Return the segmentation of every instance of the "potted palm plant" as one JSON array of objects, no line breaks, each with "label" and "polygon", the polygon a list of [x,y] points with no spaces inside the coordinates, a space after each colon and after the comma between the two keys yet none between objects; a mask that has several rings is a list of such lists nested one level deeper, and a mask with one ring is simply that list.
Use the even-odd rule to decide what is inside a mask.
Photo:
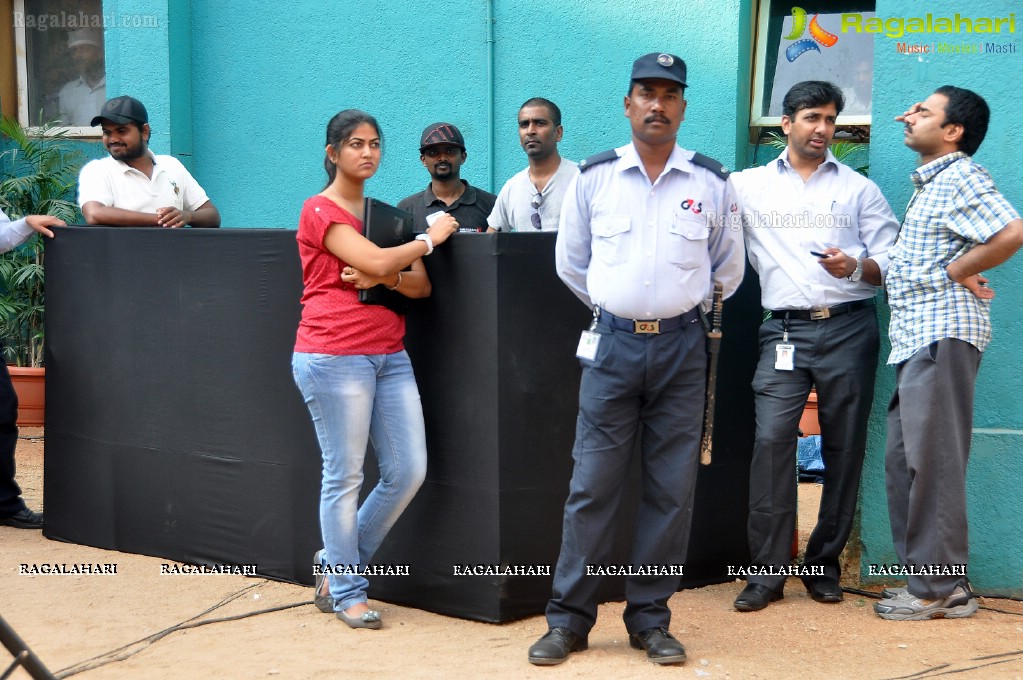
[{"label": "potted palm plant", "polygon": [[[12,221],[31,214],[50,214],[70,223],[81,222],[80,214],[74,200],[74,187],[84,154],[72,147],[64,132],[51,122],[30,131],[25,129],[14,118],[3,117],[0,121],[0,206]],[[35,234],[17,248],[0,255],[0,337],[4,345],[3,353],[19,398],[19,425],[42,425],[44,396],[44,303],[43,240],[39,234]]]}]

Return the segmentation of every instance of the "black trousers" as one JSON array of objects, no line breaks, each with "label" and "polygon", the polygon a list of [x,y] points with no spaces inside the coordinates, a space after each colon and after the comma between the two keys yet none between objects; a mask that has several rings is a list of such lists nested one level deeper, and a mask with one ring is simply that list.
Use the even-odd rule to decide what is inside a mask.
[{"label": "black trousers", "polygon": [[[871,307],[819,321],[770,319],[760,329],[760,359],[753,382],[756,412],[756,437],[751,466],[748,535],[753,567],[781,567],[789,564],[797,511],[796,443],[798,423],[811,388],[816,385],[823,461],[825,466],[823,488],[817,524],[810,537],[803,565],[823,568],[825,576],[840,578],[839,556],[846,543],[853,523],[866,442],[867,422],[873,398],[879,346],[879,334],[875,309]],[[787,322],[789,343],[795,345],[795,369],[790,371],[775,369],[776,347],[782,340]],[[748,583],[759,583],[776,590],[784,585],[785,575],[757,575],[748,577]]]},{"label": "black trousers", "polygon": [[8,517],[21,511],[26,507],[21,497],[21,490],[15,481],[15,451],[17,442],[18,430],[16,423],[17,417],[18,402],[6,364],[0,361],[0,517]]}]

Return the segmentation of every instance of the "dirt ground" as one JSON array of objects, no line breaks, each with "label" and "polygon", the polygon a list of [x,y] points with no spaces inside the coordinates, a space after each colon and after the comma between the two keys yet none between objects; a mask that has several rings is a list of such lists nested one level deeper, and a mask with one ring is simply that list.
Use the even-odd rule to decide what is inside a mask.
[{"label": "dirt ground", "polygon": [[[500,625],[472,622],[374,601],[385,617],[383,631],[354,631],[312,607],[310,588],[239,576],[159,576],[161,559],[48,541],[39,532],[0,527],[0,614],[52,672],[61,677],[138,679],[402,677],[406,678],[646,678],[651,677],[755,679],[796,678],[927,678],[946,674],[964,678],[1023,678],[1023,606],[1018,602],[985,598],[977,615],[971,619],[889,623],[874,616],[869,597],[851,594],[839,605],[813,603],[797,580],[789,579],[785,599],[758,613],[738,613],[730,606],[742,583],[723,584],[678,593],[672,600],[672,632],[685,644],[689,658],[684,665],[657,667],[629,647],[621,619],[622,603],[602,604],[588,651],[574,655],[560,667],[533,668],[526,660],[527,647],[547,629],[541,616]],[[23,428],[18,453],[18,478],[30,507],[42,510],[42,429]],[[117,575],[68,576],[19,574],[21,563],[115,563]],[[815,485],[800,485],[801,523],[812,522],[819,491]],[[0,650],[0,677],[11,658]],[[193,628],[194,622],[239,617]],[[20,668],[10,677],[22,680],[31,677]],[[283,609],[251,616],[245,614],[271,608]]]}]

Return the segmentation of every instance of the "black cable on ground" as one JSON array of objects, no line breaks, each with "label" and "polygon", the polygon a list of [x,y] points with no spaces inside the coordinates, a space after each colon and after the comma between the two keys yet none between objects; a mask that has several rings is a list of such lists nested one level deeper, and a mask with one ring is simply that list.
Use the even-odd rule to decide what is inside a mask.
[{"label": "black cable on ground", "polygon": [[1009,652],[977,657],[969,661],[985,661],[993,659],[999,660],[966,667],[946,670],[952,664],[944,663],[912,674],[885,679],[888,680],[908,680],[941,676],[968,672],[991,666],[1023,660],[1023,650],[1018,650],[1013,652]]},{"label": "black cable on ground", "polygon": [[196,621],[201,617],[206,615],[242,596],[246,592],[263,584],[257,583],[235,592],[199,614],[163,630],[60,670],[54,673],[55,677],[62,679],[112,663],[125,660],[146,649],[154,643],[175,632],[199,627],[210,624],[234,621],[258,615],[309,605],[310,601],[305,601],[272,607],[219,618]]}]

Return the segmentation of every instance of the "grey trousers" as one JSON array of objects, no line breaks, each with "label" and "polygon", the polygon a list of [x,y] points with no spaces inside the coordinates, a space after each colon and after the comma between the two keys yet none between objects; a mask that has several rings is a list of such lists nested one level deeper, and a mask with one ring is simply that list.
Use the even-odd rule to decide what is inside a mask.
[{"label": "grey trousers", "polygon": [[[585,637],[596,621],[598,591],[601,575],[588,575],[586,568],[609,564],[612,542],[637,435],[642,459],[642,493],[628,562],[631,566],[684,564],[690,533],[705,394],[707,356],[705,334],[699,321],[660,335],[638,335],[597,325],[600,341],[596,361],[583,360],[575,444],[573,449],[574,467],[564,513],[562,543],[546,614],[549,627],[566,627]],[[681,575],[627,575],[624,620],[630,634],[658,626],[669,627],[671,614],[666,602],[679,588]]]},{"label": "grey trousers", "polygon": [[[750,475],[748,535],[752,565],[756,567],[782,567],[789,564],[797,510],[796,444],[798,423],[811,388],[816,385],[824,470],[824,481],[817,524],[810,537],[803,565],[823,568],[825,576],[840,579],[839,556],[848,539],[853,523],[866,441],[866,427],[873,398],[880,335],[874,306],[820,321],[788,320],[788,343],[795,345],[795,370],[775,370],[776,345],[783,340],[785,321],[776,318],[764,322],[760,330],[760,360],[753,380],[756,414],[756,435]],[[746,581],[778,590],[784,586],[785,575],[750,575]]]},{"label": "grey trousers", "polygon": [[[975,383],[982,353],[972,344],[953,338],[945,338],[930,344],[896,367],[896,388],[888,407],[888,434],[885,463],[888,503],[893,542],[901,565],[928,569],[965,570],[968,559],[968,536],[965,479],[971,440]],[[933,575],[909,575],[908,590],[916,597],[934,599],[947,597],[965,577],[961,574],[948,573]]]}]

